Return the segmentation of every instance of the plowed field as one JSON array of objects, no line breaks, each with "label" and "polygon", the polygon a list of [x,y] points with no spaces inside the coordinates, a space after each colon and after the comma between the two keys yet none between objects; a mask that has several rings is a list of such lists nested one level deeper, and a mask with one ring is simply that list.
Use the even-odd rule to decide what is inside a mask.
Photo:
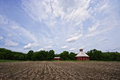
[{"label": "plowed field", "polygon": [[120,80],[120,62],[76,62],[60,61],[56,62],[44,61],[38,61],[32,62],[32,61],[30,62],[16,62],[4,63],[0,63],[0,80]]}]

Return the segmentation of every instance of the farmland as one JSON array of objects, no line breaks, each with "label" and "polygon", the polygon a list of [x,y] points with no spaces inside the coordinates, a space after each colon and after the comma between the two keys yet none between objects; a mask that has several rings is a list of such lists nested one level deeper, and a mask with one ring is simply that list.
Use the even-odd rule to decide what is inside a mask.
[{"label": "farmland", "polygon": [[26,61],[24,62],[1,62],[0,65],[0,80],[97,80],[120,80],[120,62],[90,62],[92,61],[84,62],[66,61]]}]

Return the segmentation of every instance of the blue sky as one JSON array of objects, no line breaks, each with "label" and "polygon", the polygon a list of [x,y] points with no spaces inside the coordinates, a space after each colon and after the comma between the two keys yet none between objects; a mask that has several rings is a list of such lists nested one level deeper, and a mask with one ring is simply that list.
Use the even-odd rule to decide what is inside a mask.
[{"label": "blue sky", "polygon": [[82,48],[86,51],[93,49],[98,49],[104,51],[120,51],[120,0],[0,0],[0,47],[10,49],[16,51],[26,52],[32,49],[32,50],[36,51],[43,50],[47,50],[54,49],[56,53],[59,53],[65,50],[69,51],[78,52],[80,48]]}]

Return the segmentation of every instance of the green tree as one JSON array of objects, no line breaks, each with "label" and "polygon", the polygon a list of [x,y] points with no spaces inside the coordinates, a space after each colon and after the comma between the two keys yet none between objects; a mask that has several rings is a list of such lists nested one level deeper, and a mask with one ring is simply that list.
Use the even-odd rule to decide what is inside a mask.
[{"label": "green tree", "polygon": [[102,58],[102,52],[98,50],[94,49],[87,52],[87,53],[89,56],[91,60],[101,60]]},{"label": "green tree", "polygon": [[42,51],[34,52],[34,53],[32,57],[32,60],[48,60],[48,56],[47,58],[48,54],[48,51],[40,50]]},{"label": "green tree", "polygon": [[28,60],[32,60],[33,52],[33,50],[30,50],[27,54],[27,58]]},{"label": "green tree", "polygon": [[54,54],[54,57],[60,57],[60,54]]},{"label": "green tree", "polygon": [[94,49],[87,52],[87,53],[89,56],[91,60],[98,60],[111,61],[120,61],[120,53],[116,52],[103,52],[99,50]]},{"label": "green tree", "polygon": [[53,60],[54,58],[54,50],[50,50],[48,53],[48,57],[47,55],[48,59],[49,60]]},{"label": "green tree", "polygon": [[70,60],[69,56],[69,52],[67,51],[63,51],[60,55],[60,57],[64,60]]},{"label": "green tree", "polygon": [[70,60],[75,60],[75,58],[76,54],[72,52],[70,52],[69,56]]}]

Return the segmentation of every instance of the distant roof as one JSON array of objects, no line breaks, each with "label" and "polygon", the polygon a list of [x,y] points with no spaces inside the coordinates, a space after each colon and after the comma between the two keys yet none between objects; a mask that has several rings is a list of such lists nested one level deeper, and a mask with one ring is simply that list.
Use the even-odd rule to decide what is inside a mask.
[{"label": "distant roof", "polygon": [[89,57],[86,53],[82,52],[80,52],[75,56],[78,57]]},{"label": "distant roof", "polygon": [[61,58],[59,57],[53,57],[56,58]]}]

